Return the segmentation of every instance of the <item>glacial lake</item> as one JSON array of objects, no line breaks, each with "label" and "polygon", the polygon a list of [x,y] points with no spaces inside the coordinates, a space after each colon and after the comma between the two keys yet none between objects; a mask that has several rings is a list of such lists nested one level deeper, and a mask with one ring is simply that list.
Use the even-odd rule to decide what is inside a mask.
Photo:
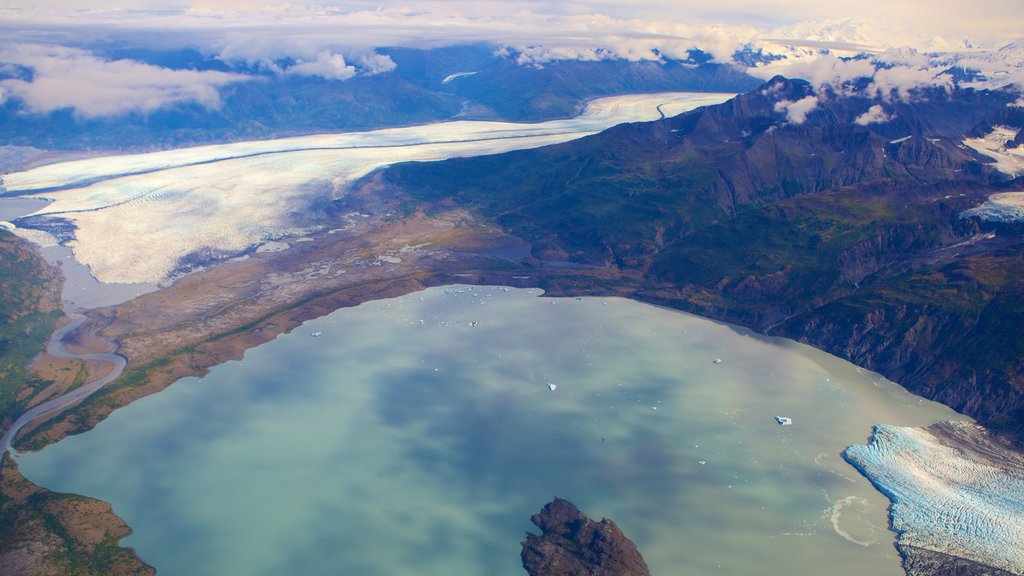
[{"label": "glacial lake", "polygon": [[[617,298],[545,299],[537,289],[449,286],[340,310],[246,353],[244,360],[216,367],[206,378],[188,378],[114,413],[94,430],[17,459],[24,475],[51,490],[80,493],[108,501],[136,532],[124,541],[164,576],[243,575],[438,575],[523,576],[518,553],[531,516],[555,496],[570,499],[593,518],[611,517],[638,546],[654,574],[902,574],[887,522],[888,501],[839,456],[847,445],[865,442],[874,423],[914,426],[964,417],[828,354],[789,341],[767,338],[691,315]],[[780,426],[774,416],[791,417],[792,425]]]}]

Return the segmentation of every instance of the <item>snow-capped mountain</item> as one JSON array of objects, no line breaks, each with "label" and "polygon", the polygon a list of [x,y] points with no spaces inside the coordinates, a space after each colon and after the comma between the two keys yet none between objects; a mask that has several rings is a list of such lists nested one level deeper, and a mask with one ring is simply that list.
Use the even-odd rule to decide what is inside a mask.
[{"label": "snow-capped mountain", "polygon": [[823,49],[844,55],[861,52],[876,53],[891,48],[910,46],[922,51],[947,51],[957,49],[956,45],[937,35],[926,35],[874,20],[858,18],[850,19],[815,21],[808,21],[773,29],[766,33],[763,41],[765,45],[803,52],[809,49],[816,51]]}]

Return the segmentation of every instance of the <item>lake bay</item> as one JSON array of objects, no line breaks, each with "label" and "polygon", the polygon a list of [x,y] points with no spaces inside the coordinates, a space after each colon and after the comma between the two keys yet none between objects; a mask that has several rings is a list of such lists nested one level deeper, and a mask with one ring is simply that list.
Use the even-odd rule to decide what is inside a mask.
[{"label": "lake bay", "polygon": [[[945,407],[911,395],[881,377],[812,348],[677,312],[618,298],[541,299],[541,291],[495,287],[448,286],[336,311],[214,370],[205,378],[188,378],[114,413],[94,430],[17,459],[25,476],[46,488],[107,499],[136,532],[124,541],[163,575],[245,574],[520,575],[519,546],[531,516],[555,495],[572,500],[593,518],[611,517],[637,545],[655,574],[763,574],[765,570],[833,574],[902,574],[887,523],[887,500],[839,456],[847,445],[864,442],[875,423],[914,426],[963,417]],[[792,425],[781,426],[774,416],[792,417]]]}]

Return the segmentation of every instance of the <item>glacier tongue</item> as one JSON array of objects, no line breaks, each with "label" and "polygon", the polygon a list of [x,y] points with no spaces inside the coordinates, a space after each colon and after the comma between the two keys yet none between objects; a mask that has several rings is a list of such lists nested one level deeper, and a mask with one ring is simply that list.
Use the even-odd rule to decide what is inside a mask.
[{"label": "glacier tongue", "polygon": [[[355,180],[380,167],[397,162],[441,160],[537,147],[579,138],[624,122],[647,121],[727,100],[732,95],[704,93],[665,93],[615,96],[591,101],[581,116],[538,123],[456,121],[351,133],[327,134],[194,147],[141,154],[108,156],[51,164],[3,176],[8,192],[54,201],[30,216],[38,223],[71,222],[74,237],[66,241],[79,262],[86,265],[101,283],[165,283],[198,266],[230,258],[264,243],[319,232],[325,226],[317,208],[334,200]],[[51,236],[36,234],[27,237],[34,241]]]},{"label": "glacier tongue", "polygon": [[989,439],[986,431],[978,425],[967,422],[949,422],[922,429],[878,425],[869,444],[849,446],[843,456],[891,500],[891,521],[900,545],[913,546],[964,558],[1014,573],[1024,574],[1024,458]]}]

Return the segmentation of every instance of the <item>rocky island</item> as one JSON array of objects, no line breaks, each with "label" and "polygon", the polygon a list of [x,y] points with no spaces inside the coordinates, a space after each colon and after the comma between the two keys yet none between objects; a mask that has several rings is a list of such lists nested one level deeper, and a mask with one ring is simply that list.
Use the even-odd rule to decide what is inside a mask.
[{"label": "rocky island", "polygon": [[557,497],[539,512],[531,517],[531,521],[543,531],[540,536],[528,532],[521,555],[524,568],[532,576],[649,576],[650,572],[639,551],[612,520],[606,518],[596,523],[569,501]]}]

